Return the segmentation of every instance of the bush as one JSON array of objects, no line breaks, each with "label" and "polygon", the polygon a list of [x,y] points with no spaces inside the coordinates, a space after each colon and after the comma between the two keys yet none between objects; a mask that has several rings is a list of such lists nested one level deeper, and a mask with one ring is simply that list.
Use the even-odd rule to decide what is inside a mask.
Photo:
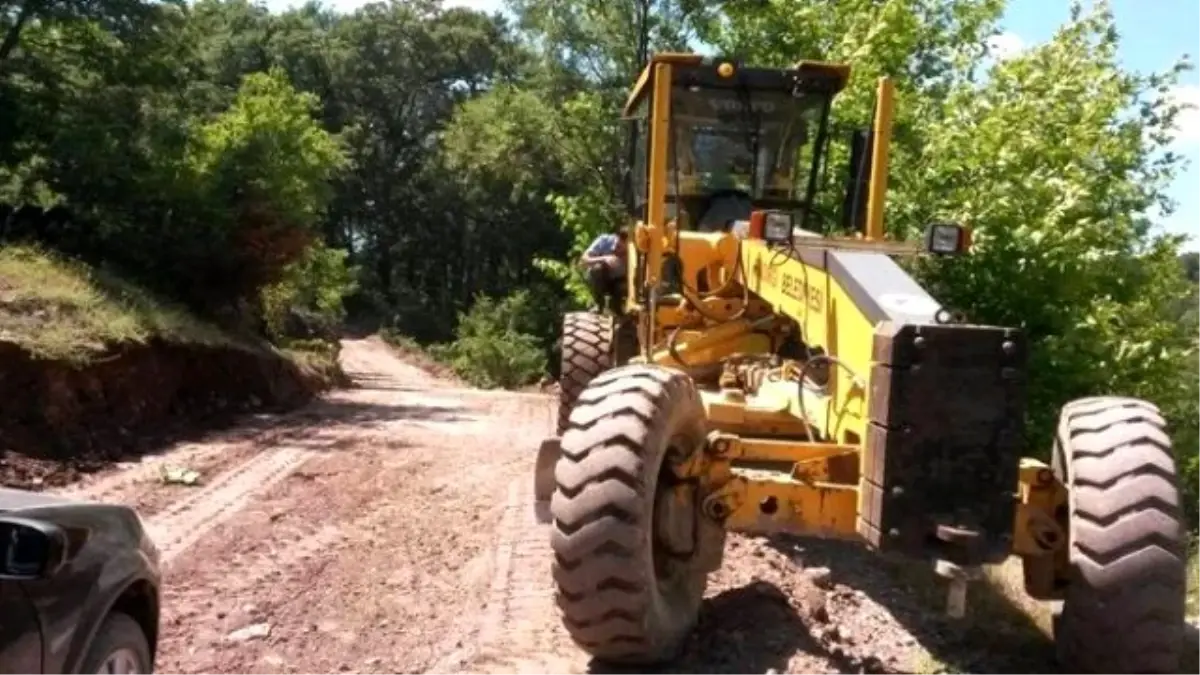
[{"label": "bush", "polygon": [[486,388],[512,388],[534,383],[545,373],[547,362],[544,348],[530,331],[535,328],[537,313],[528,292],[521,290],[498,301],[489,297],[479,297],[469,311],[460,315],[455,341],[446,345],[437,345],[431,348],[432,354],[452,367],[455,373],[473,385]]}]

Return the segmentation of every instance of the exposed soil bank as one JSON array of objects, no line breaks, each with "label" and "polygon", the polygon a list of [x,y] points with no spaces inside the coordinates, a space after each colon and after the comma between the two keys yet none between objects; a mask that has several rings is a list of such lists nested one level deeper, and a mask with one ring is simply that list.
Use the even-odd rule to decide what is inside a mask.
[{"label": "exposed soil bank", "polygon": [[83,473],[100,469],[124,458],[152,451],[168,437],[226,424],[238,412],[256,409],[283,410],[299,406],[333,384],[328,376],[272,350],[153,341],[147,344],[118,347],[80,367],[63,362],[36,359],[16,345],[0,342],[0,484],[30,489],[67,484]]}]

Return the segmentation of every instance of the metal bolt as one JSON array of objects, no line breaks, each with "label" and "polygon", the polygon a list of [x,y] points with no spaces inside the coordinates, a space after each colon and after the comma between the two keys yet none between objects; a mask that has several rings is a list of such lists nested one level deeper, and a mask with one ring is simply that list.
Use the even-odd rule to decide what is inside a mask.
[{"label": "metal bolt", "polygon": [[1010,355],[1014,353],[1016,349],[1016,346],[1014,342],[1007,340],[1002,343],[1001,348],[1004,353]]},{"label": "metal bolt", "polygon": [[925,347],[926,339],[922,336],[918,336],[913,339],[913,344],[917,349],[921,349]]},{"label": "metal bolt", "polygon": [[897,528],[893,528],[888,531],[888,536],[892,538],[899,538],[901,534]]},{"label": "metal bolt", "polygon": [[905,492],[903,486],[895,486],[891,491],[892,497],[899,497],[903,496]]}]

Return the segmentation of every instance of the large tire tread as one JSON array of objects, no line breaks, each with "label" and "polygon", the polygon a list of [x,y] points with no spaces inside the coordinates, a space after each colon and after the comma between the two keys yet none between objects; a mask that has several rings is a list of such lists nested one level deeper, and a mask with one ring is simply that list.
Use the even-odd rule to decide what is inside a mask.
[{"label": "large tire tread", "polygon": [[568,418],[580,394],[595,377],[612,367],[612,321],[607,315],[591,312],[569,312],[564,317],[561,353],[559,405],[557,423],[557,433],[561,436],[566,430]]},{"label": "large tire tread", "polygon": [[562,454],[555,471],[558,487],[550,503],[553,517],[552,546],[555,553],[553,572],[564,625],[574,641],[598,659],[616,662],[653,662],[672,657],[690,630],[703,588],[703,574],[694,608],[678,608],[694,616],[674,616],[664,623],[655,619],[656,587],[649,562],[653,506],[655,449],[662,441],[664,412],[679,406],[703,414],[693,383],[683,374],[661,368],[637,365],[620,367],[600,374],[580,393],[562,438]]},{"label": "large tire tread", "polygon": [[1141,673],[1176,672],[1183,647],[1186,545],[1173,454],[1163,418],[1155,406],[1144,401],[1120,397],[1093,397],[1072,402],[1063,408],[1056,445],[1055,467],[1070,489],[1071,575],[1056,633],[1060,662],[1073,672]]}]

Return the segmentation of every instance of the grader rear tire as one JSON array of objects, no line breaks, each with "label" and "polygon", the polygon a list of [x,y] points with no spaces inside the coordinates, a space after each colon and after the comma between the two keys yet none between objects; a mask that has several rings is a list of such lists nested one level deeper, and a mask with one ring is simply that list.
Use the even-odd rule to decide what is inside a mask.
[{"label": "grader rear tire", "polygon": [[1070,489],[1070,576],[1061,611],[1054,623],[1059,662],[1072,673],[1178,673],[1183,647],[1182,627],[1185,619],[1186,549],[1175,465],[1164,421],[1155,405],[1131,398],[1098,397],[1076,400],[1062,409],[1053,460],[1054,472]]},{"label": "grader rear tire", "polygon": [[581,392],[596,376],[612,367],[613,335],[612,318],[606,315],[592,312],[570,312],[564,316],[561,354],[559,403],[557,422],[557,434],[561,436],[566,429],[569,416]]},{"label": "grader rear tire", "polygon": [[[691,499],[669,517],[671,505],[679,508],[670,488],[664,458],[701,450],[707,428],[700,399],[692,381],[683,373],[655,366],[629,365],[601,374],[581,394],[562,439],[562,455],[556,467],[556,491],[551,500],[553,572],[563,623],[575,642],[598,660],[626,664],[650,664],[669,659],[678,654],[696,621],[714,551],[723,547],[724,534],[717,525],[702,519],[698,503]],[[690,550],[666,542],[672,532],[700,533]]]}]

